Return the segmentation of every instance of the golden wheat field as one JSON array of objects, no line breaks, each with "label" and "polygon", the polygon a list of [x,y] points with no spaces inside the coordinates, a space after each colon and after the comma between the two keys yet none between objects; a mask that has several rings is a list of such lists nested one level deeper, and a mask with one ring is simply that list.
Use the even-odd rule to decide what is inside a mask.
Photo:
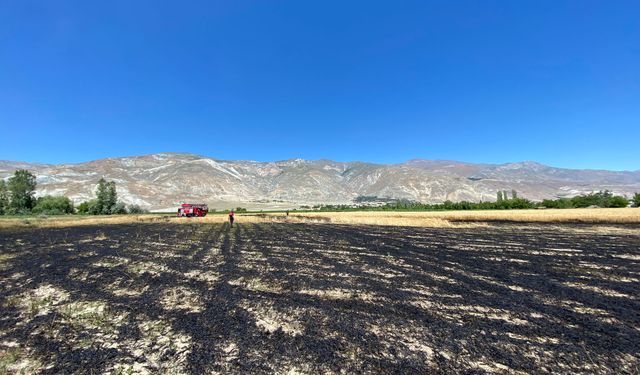
[{"label": "golden wheat field", "polygon": [[[403,226],[424,227],[466,227],[483,225],[489,222],[543,223],[624,224],[640,224],[640,208],[586,208],[582,209],[509,210],[461,211],[418,212],[359,211],[355,212],[291,212],[288,217],[283,213],[258,213],[236,214],[237,222],[253,223],[290,221],[289,222]],[[163,222],[180,223],[221,223],[227,220],[227,215],[213,214],[203,218],[180,218],[164,214],[148,214],[144,215],[82,216],[73,216],[10,218],[0,218],[0,228],[27,227],[65,227],[81,225],[90,225]]]},{"label": "golden wheat field", "polygon": [[634,208],[588,208],[586,209],[558,209],[506,210],[458,211],[414,212],[329,212],[318,212],[292,215],[297,216],[326,217],[333,223],[358,224],[387,225],[424,226],[438,226],[438,224],[447,225],[452,223],[467,222],[529,222],[552,223],[584,223],[611,224],[640,223],[640,209]]}]

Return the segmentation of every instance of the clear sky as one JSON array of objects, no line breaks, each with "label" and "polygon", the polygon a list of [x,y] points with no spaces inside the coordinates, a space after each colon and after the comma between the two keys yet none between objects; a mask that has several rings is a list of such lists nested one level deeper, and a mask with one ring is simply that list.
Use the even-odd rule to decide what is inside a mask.
[{"label": "clear sky", "polygon": [[161,152],[191,152],[222,159],[278,160],[297,157],[394,163],[414,158],[443,159],[494,163],[529,160],[570,168],[640,169],[640,1],[628,1],[508,1],[224,1],[57,1],[0,0],[0,159],[56,163]]}]

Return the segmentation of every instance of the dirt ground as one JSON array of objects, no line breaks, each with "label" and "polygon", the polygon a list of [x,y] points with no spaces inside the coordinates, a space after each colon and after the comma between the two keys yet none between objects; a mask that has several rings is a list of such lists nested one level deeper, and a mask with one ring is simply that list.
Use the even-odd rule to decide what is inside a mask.
[{"label": "dirt ground", "polygon": [[359,373],[410,374],[439,373],[630,373],[640,373],[640,236],[637,231],[601,232],[587,228],[504,224],[467,228],[431,228],[292,223],[241,223],[229,229],[228,224],[141,223],[54,228],[0,230],[0,373],[135,373],[192,374],[209,373],[346,374]]}]

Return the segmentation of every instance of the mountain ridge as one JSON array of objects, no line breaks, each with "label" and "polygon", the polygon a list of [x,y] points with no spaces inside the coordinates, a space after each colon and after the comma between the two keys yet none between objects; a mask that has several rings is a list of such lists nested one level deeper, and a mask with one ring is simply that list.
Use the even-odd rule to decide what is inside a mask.
[{"label": "mountain ridge", "polygon": [[377,196],[383,198],[407,199],[428,203],[438,203],[446,200],[493,201],[498,190],[516,190],[520,196],[534,200],[572,196],[607,189],[619,194],[630,195],[640,190],[640,171],[619,171],[557,168],[532,161],[526,161],[498,164],[461,162],[450,160],[411,159],[401,163],[385,164],[358,161],[342,162],[325,159],[309,160],[298,158],[266,162],[247,160],[225,160],[189,153],[164,152],[144,155],[106,158],[77,163],[50,164],[0,160],[0,178],[8,178],[15,169],[29,169],[37,176],[38,188],[37,195],[67,195],[76,203],[93,198],[96,182],[101,177],[116,181],[119,196],[126,203],[136,203],[153,210],[171,209],[183,201],[205,201],[214,207],[227,208],[236,205],[257,209],[285,208],[317,204],[350,204],[359,196]]},{"label": "mountain ridge", "polygon": [[632,170],[624,170],[597,168],[578,168],[556,167],[538,162],[534,160],[527,160],[499,163],[477,162],[471,162],[449,159],[435,159],[413,158],[402,162],[390,163],[369,162],[360,160],[339,161],[325,158],[315,159],[307,159],[294,157],[286,159],[281,159],[270,161],[261,161],[249,159],[222,159],[200,154],[185,152],[166,151],[139,155],[132,155],[108,157],[78,162],[50,163],[38,162],[30,162],[6,159],[0,159],[0,163],[18,163],[32,165],[52,166],[85,164],[98,161],[107,160],[133,158],[147,157],[155,155],[188,155],[202,158],[206,158],[219,161],[234,162],[274,163],[301,160],[309,162],[320,162],[325,161],[337,163],[361,163],[377,165],[401,165],[417,161],[425,161],[437,163],[451,163],[475,165],[494,166],[517,164],[534,164],[552,168],[576,171],[598,171],[617,172],[624,173],[628,172],[633,173],[640,173],[640,169]]}]

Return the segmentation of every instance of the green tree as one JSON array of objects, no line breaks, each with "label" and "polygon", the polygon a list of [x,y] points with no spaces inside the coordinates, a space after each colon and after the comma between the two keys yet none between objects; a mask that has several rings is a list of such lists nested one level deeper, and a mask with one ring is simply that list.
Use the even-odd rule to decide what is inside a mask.
[{"label": "green tree", "polygon": [[123,204],[118,206],[116,187],[114,180],[107,183],[107,200],[104,202],[103,211],[106,209],[108,211],[107,214],[116,213],[122,213],[123,209],[126,214],[126,208]]},{"label": "green tree", "polygon": [[68,197],[62,196],[54,196],[46,195],[48,196],[39,197],[36,201],[36,203],[32,210],[33,213],[38,213],[50,215],[68,214],[72,214],[74,211],[74,207],[72,201]]},{"label": "green tree", "polygon": [[636,207],[640,207],[640,193],[635,193],[631,200],[633,202],[633,206]]},{"label": "green tree", "polygon": [[10,195],[10,207],[12,212],[17,213],[27,213],[33,208],[35,201],[36,178],[32,173],[27,170],[17,170],[8,182],[8,188]]},{"label": "green tree", "polygon": [[502,202],[503,200],[503,193],[502,191],[498,191],[497,194],[497,202]]},{"label": "green tree", "polygon": [[629,200],[626,198],[622,196],[614,196],[610,198],[608,207],[612,207],[617,208],[627,207],[629,204]]},{"label": "green tree", "polygon": [[597,192],[585,195],[582,195],[571,198],[572,204],[576,207],[583,207],[596,206],[605,208],[610,207],[626,207],[630,201],[628,199],[622,196],[613,195],[613,193],[607,190]]},{"label": "green tree", "polygon": [[517,193],[515,189],[514,188],[511,192],[512,196],[512,199],[517,199],[518,197],[517,198]]},{"label": "green tree", "polygon": [[96,189],[96,198],[94,202],[89,205],[89,213],[96,215],[103,213],[105,204],[108,199],[107,182],[103,177],[98,181],[98,185]]},{"label": "green tree", "polygon": [[98,185],[96,191],[96,200],[93,205],[89,205],[89,213],[107,215],[115,213],[116,209],[122,212],[121,207],[116,207],[117,201],[117,195],[115,181],[106,181],[103,177],[98,181]]},{"label": "green tree", "polygon": [[574,207],[572,203],[572,200],[567,198],[560,198],[556,200],[554,200],[546,199],[542,201],[541,206],[548,208],[570,208]]},{"label": "green tree", "polygon": [[7,185],[4,179],[0,179],[0,215],[4,215],[6,213],[9,208],[9,195],[7,187]]},{"label": "green tree", "polygon": [[520,198],[513,198],[509,201],[510,203],[509,209],[530,209],[535,207],[534,203],[526,199]]}]

